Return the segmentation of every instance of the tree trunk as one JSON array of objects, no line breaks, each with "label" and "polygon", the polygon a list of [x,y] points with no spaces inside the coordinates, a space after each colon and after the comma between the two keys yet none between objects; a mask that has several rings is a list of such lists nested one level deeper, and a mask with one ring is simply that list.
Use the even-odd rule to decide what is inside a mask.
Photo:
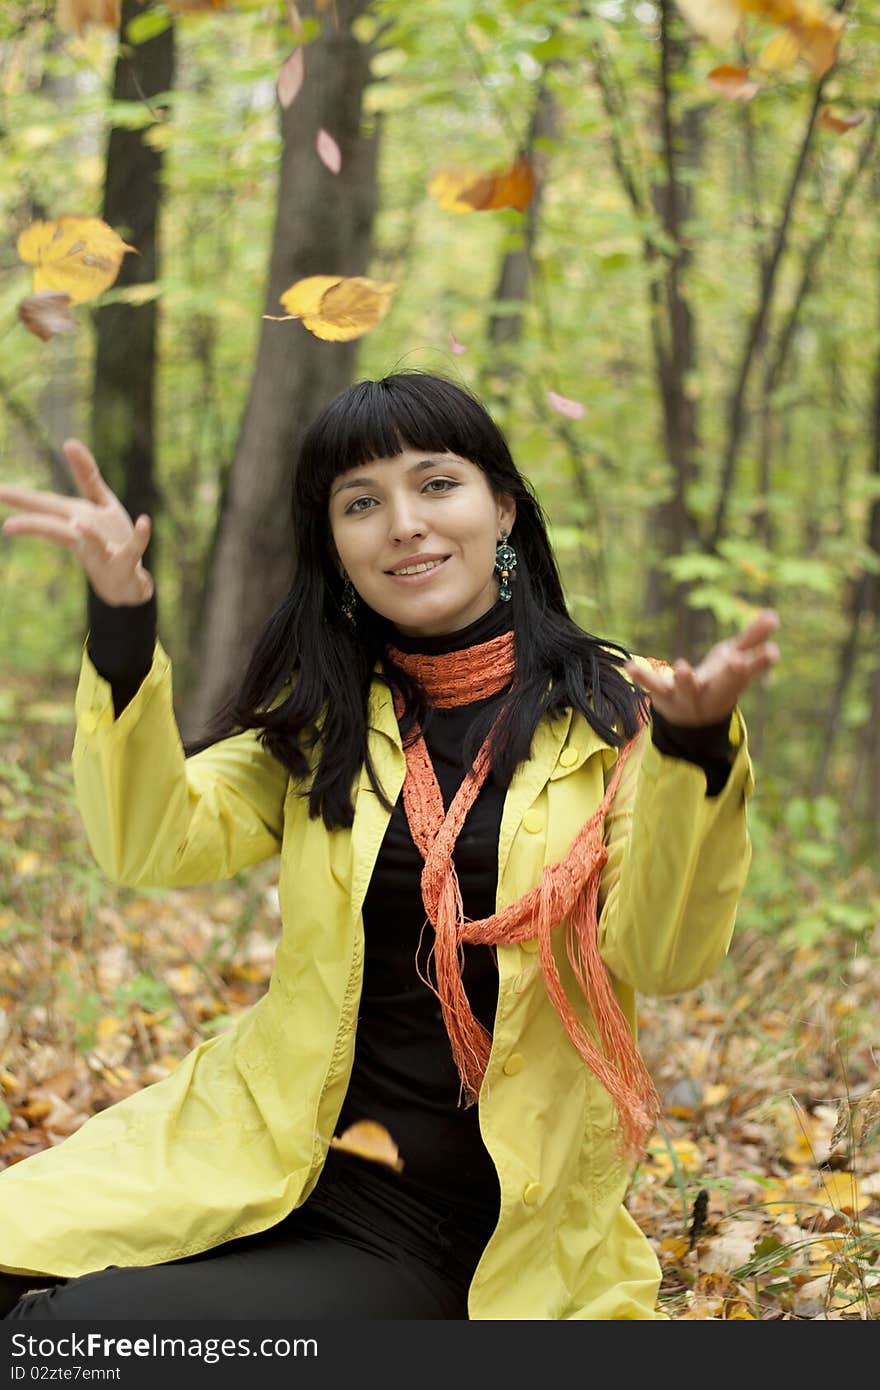
[{"label": "tree trunk", "polygon": [[[90,444],[108,483],[120,497],[132,517],[144,511],[155,517],[158,499],[154,455],[154,388],[158,311],[156,299],[142,304],[115,303],[98,308],[94,314],[97,333]],[[114,288],[152,283],[158,278],[162,153],[144,141],[145,130],[112,129],[109,137],[102,216],[137,252],[125,254]],[[119,42],[112,97],[119,101],[148,101],[170,89],[174,79],[174,27],[170,24],[161,34],[138,45],[129,44],[124,36],[127,24],[144,10],[140,0],[124,0],[121,12]],[[155,568],[155,550],[152,541],[145,563]]]},{"label": "tree trunk", "polygon": [[[304,431],[321,408],[352,381],[358,344],[320,341],[298,322],[263,322],[247,405],[217,524],[201,604],[200,640],[196,663],[200,681],[186,701],[181,721],[187,737],[196,735],[237,685],[258,631],[291,584],[295,565],[290,511],[293,470]],[[332,8],[321,7],[322,34],[305,48],[305,80],[299,96],[281,116],[283,145],[265,313],[283,314],[278,297],[297,279],[318,274],[362,275],[368,267],[376,199],[378,133],[362,131],[362,96],[369,77],[370,48],[355,38],[351,24],[368,10],[368,0],[337,0]],[[342,155],[341,173],[332,174],[316,156],[316,134],[322,126],[338,141]],[[316,13],[314,4],[299,6],[303,15]]]},{"label": "tree trunk", "polygon": [[667,458],[673,473],[673,496],[654,507],[647,524],[660,558],[647,572],[643,605],[645,629],[642,650],[672,650],[675,655],[695,659],[708,634],[708,623],[686,603],[690,584],[672,584],[661,567],[665,558],[684,554],[699,544],[698,526],[686,502],[688,485],[696,480],[700,443],[697,404],[688,390],[689,378],[697,366],[696,329],[684,285],[693,254],[684,239],[684,228],[694,212],[694,182],[680,179],[680,171],[698,169],[702,152],[702,111],[696,107],[677,117],[674,108],[674,89],[677,76],[689,60],[690,42],[669,0],[661,4],[661,122],[664,146],[665,180],[653,188],[653,202],[668,236],[678,243],[678,251],[667,258],[664,288],[668,347],[657,365]]}]

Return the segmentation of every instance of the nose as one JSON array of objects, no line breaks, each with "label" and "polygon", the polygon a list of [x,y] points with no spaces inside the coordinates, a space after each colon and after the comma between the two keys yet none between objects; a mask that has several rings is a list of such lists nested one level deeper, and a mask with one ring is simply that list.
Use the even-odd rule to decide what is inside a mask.
[{"label": "nose", "polygon": [[406,542],[417,537],[423,537],[427,532],[427,527],[419,512],[418,499],[404,496],[389,504],[388,514],[389,520],[389,538],[392,543]]}]

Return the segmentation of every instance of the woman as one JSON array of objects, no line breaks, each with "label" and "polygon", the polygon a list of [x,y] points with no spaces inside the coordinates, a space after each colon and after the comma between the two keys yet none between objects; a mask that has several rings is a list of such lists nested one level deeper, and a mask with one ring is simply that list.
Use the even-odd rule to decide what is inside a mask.
[{"label": "woman", "polygon": [[[90,634],[76,700],[75,782],[89,841],[101,868],[118,883],[169,887],[219,879],[278,852],[283,930],[268,993],[224,1033],[201,1044],[165,1079],[90,1119],[75,1135],[0,1175],[0,1264],[9,1301],[13,1318],[212,1317],[557,1319],[657,1318],[658,1262],[623,1205],[629,1175],[655,1118],[658,1099],[633,1041],[636,991],[675,992],[695,987],[726,953],[750,858],[745,803],[754,786],[737,696],[778,658],[772,609],[714,648],[698,667],[635,664],[622,646],[587,635],[569,618],[540,508],[494,423],[475,397],[443,378],[409,371],[355,385],[332,401],[306,433],[293,490],[297,580],[259,639],[236,699],[199,749],[186,758],[173,719],[169,661],[156,639],[153,582],[141,563],[151,530],[145,516],[132,524],[82,443],[64,446],[80,494],[76,499],[5,487],[6,533],[40,536],[75,551],[90,581]],[[398,1144],[401,1171],[328,1144],[360,1119],[378,1121]]]}]

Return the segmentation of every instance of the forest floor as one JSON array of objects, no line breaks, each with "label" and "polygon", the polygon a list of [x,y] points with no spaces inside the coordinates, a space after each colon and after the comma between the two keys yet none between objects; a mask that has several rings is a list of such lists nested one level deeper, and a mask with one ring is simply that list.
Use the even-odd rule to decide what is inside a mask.
[{"label": "forest floor", "polygon": [[[818,944],[784,948],[770,932],[751,926],[746,896],[730,955],[707,983],[686,995],[640,1002],[641,1047],[664,1100],[664,1112],[631,1185],[626,1204],[657,1252],[662,1267],[661,1304],[672,1319],[873,1320],[880,1316],[880,1047],[877,1035],[877,931],[856,950],[851,931],[831,932]],[[280,928],[274,863],[262,865],[225,883],[176,891],[137,891],[109,885],[91,857],[74,802],[69,762],[72,735],[69,679],[47,699],[45,682],[13,677],[0,686],[0,1168],[65,1139],[96,1111],[167,1075],[192,1046],[223,1028],[265,992]],[[862,885],[869,900],[880,900],[876,875]]]}]

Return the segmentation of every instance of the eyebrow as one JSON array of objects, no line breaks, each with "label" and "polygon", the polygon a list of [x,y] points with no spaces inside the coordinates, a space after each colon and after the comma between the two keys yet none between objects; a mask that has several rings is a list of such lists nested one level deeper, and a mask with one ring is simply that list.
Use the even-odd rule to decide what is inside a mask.
[{"label": "eyebrow", "polygon": [[[434,457],[425,459],[413,465],[407,469],[407,473],[419,473],[439,464],[458,463],[462,462],[456,456],[448,455],[439,455]],[[331,498],[341,492],[350,489],[361,487],[377,487],[381,485],[375,480],[367,477],[361,476],[341,483],[331,491]]]}]

